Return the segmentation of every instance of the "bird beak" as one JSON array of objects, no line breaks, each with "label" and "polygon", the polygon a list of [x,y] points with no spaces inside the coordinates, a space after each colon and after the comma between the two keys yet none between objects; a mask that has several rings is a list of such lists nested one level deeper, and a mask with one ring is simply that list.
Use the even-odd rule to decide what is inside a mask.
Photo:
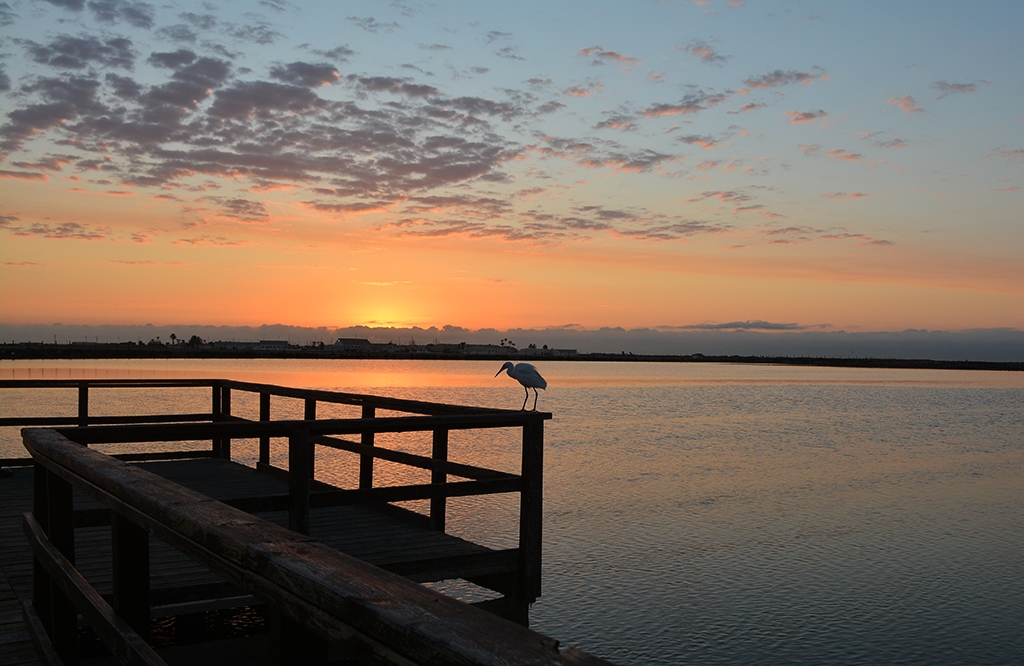
[{"label": "bird beak", "polygon": [[495,378],[496,377],[501,374],[502,371],[504,371],[504,368],[502,368],[495,374]]}]

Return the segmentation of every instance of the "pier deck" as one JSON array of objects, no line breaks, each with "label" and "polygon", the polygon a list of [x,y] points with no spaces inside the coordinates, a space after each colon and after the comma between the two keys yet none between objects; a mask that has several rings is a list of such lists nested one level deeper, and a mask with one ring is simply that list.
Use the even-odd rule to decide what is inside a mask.
[{"label": "pier deck", "polygon": [[[20,427],[29,458],[0,460],[0,665],[35,663],[34,644],[43,663],[76,663],[87,624],[120,663],[195,663],[196,654],[164,660],[193,641],[150,644],[162,617],[187,628],[201,612],[256,607],[269,626],[269,643],[246,656],[233,647],[203,648],[209,663],[326,663],[353,657],[366,664],[605,664],[602,660],[525,629],[527,608],[540,594],[543,452],[543,423],[551,414],[460,406],[214,379],[210,380],[0,380],[0,389],[71,388],[79,406],[75,416],[0,416],[0,427]],[[503,493],[519,495],[518,543],[516,548],[492,549],[446,532],[447,499]],[[95,415],[89,412],[90,390],[171,388],[210,389],[210,411],[196,413]],[[511,472],[449,459],[450,431],[510,429],[522,431],[521,463]],[[474,583],[496,594],[474,608],[417,584],[456,578]],[[355,456],[350,487],[338,488],[318,477],[318,448]],[[375,483],[375,460],[428,472],[429,483]],[[254,468],[232,460],[232,440],[259,440],[259,456]],[[355,417],[317,419],[317,404],[350,405]],[[271,406],[298,400],[303,418],[272,419]],[[232,412],[232,395],[258,400],[258,410]],[[123,453],[108,455],[90,446],[115,443]],[[271,453],[286,448],[287,468]],[[170,442],[169,450],[154,450],[152,443]],[[54,404],[52,414],[68,414],[68,409]],[[424,478],[417,474],[389,478]]]},{"label": "pier deck", "polygon": [[[310,509],[310,537],[347,554],[421,583],[451,577],[513,574],[517,564],[512,552],[490,549],[451,535],[412,524],[366,506],[354,505]],[[150,535],[150,574],[153,617],[236,605],[247,595],[154,536]],[[194,459],[135,463],[142,469],[219,500],[288,494],[288,482],[249,467],[219,458]],[[32,510],[32,468],[8,468],[8,475],[0,479],[0,561],[10,585],[20,593],[32,591],[32,553],[21,529],[21,514]],[[112,595],[110,523],[94,513],[105,511],[100,503],[76,489],[73,500],[79,524],[75,531],[75,566],[101,595]],[[288,511],[254,512],[253,514],[287,528]],[[82,522],[107,524],[81,526]]]}]

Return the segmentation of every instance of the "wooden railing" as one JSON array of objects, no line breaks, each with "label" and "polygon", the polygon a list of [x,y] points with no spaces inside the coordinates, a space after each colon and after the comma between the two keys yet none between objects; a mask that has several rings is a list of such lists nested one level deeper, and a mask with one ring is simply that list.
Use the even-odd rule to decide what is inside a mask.
[{"label": "wooden railing", "polygon": [[[289,528],[308,535],[310,508],[355,504],[373,504],[410,522],[444,532],[449,497],[518,492],[520,496],[518,548],[504,554],[518,560],[516,582],[500,585],[502,594],[514,595],[519,603],[528,604],[541,595],[541,560],[543,449],[543,421],[552,417],[549,413],[502,410],[217,379],[167,380],[0,380],[0,389],[74,388],[77,392],[78,415],[58,417],[0,417],[0,426],[39,425],[58,426],[68,438],[80,444],[209,441],[208,449],[117,454],[121,460],[134,461],[211,456],[232,459],[232,439],[259,438],[258,470],[288,479],[288,495],[233,499],[231,505],[249,511],[289,510]],[[210,413],[102,415],[89,414],[90,389],[130,389],[149,388],[210,388]],[[451,430],[522,428],[521,470],[516,474],[448,460],[448,437]],[[350,490],[315,490],[317,445],[359,455],[358,487]],[[374,461],[378,459],[430,471],[430,484],[374,486]],[[375,440],[378,433],[432,432],[432,451],[429,457],[383,447]],[[271,410],[272,396],[302,400],[304,420],[273,420]],[[246,420],[232,413],[232,398],[237,392],[259,395],[259,421]],[[361,418],[316,420],[319,403],[359,406]],[[271,465],[271,443],[274,438],[288,438],[288,470]],[[390,504],[410,500],[429,500],[429,514],[425,515]],[[31,463],[31,459],[3,459],[0,466]],[[380,418],[377,410],[418,415]],[[449,474],[469,480],[448,481]],[[358,441],[338,437],[358,435]]]},{"label": "wooden railing", "polygon": [[[33,512],[25,514],[24,525],[36,558],[33,604],[57,652],[68,663],[74,663],[78,613],[90,623],[121,663],[163,664],[146,642],[149,624],[148,537],[151,533],[270,606],[275,623],[276,663],[326,663],[328,644],[342,644],[348,654],[366,663],[419,664],[598,664],[607,663],[572,648],[561,654],[554,640],[413,583],[298,534],[87,447],[54,430],[25,429],[22,436],[35,464],[35,496]],[[73,487],[85,492],[113,511],[113,606],[108,605],[74,569],[74,535]],[[314,434],[357,434],[371,430],[366,423],[300,421],[269,424],[217,424],[174,426],[195,429],[194,435],[225,437],[303,432],[291,440],[307,443]],[[113,428],[75,428],[69,434],[91,441],[110,441]],[[455,416],[447,427],[468,427],[478,416]],[[136,441],[151,441],[150,426],[134,428]],[[400,423],[389,423],[391,433],[404,431],[415,423],[402,418]]]}]

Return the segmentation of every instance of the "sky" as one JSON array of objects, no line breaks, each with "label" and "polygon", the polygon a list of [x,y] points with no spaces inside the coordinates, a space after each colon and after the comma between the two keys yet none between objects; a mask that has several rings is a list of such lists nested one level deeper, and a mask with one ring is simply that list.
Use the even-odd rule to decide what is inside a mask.
[{"label": "sky", "polygon": [[0,325],[167,325],[494,329],[833,333],[1024,330],[1024,75],[1024,2],[767,2],[730,0],[566,2],[149,2],[129,0],[1,0],[0,19]]}]

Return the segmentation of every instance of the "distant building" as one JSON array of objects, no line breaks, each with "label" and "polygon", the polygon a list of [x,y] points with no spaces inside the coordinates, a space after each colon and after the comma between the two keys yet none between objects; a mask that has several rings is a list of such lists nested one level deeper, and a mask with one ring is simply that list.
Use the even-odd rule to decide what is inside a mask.
[{"label": "distant building", "polygon": [[253,346],[253,349],[259,351],[283,351],[291,348],[291,344],[285,340],[261,340]]},{"label": "distant building", "polygon": [[342,351],[370,351],[374,348],[370,341],[366,339],[348,338],[339,338],[332,346],[334,349]]},{"label": "distant building", "polygon": [[512,348],[489,344],[485,345],[477,344],[467,344],[465,347],[465,354],[472,356],[505,356],[516,351]]}]

